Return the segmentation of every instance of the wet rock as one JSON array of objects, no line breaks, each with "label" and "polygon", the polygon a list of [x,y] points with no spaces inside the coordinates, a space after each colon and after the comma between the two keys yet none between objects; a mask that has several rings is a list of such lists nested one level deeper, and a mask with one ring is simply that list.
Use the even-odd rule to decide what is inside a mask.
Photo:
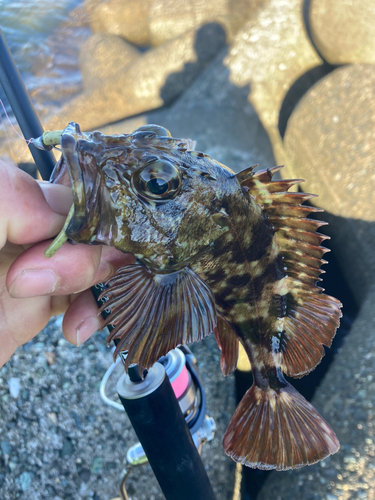
[{"label": "wet rock", "polygon": [[16,469],[17,465],[17,464],[11,461],[8,464],[10,471],[12,472]]},{"label": "wet rock", "polygon": [[297,177],[307,179],[302,186],[304,191],[319,194],[316,204],[325,209],[328,213],[319,214],[319,218],[326,218],[330,224],[326,230],[332,237],[331,243],[349,284],[359,304],[363,301],[375,279],[375,255],[374,251],[375,231],[375,174],[374,170],[375,154],[373,138],[375,134],[375,65],[352,65],[336,70],[319,82],[306,94],[290,117],[285,136],[285,145]]},{"label": "wet rock", "polygon": [[33,346],[34,350],[39,351],[40,351],[44,350],[45,346],[44,342],[36,342]]},{"label": "wet rock", "polygon": [[23,492],[24,492],[30,488],[33,477],[33,474],[29,472],[24,472],[17,478],[17,482],[20,486]]},{"label": "wet rock", "polygon": [[29,394],[30,394],[29,390],[25,389],[23,389],[22,392],[21,397],[23,401],[28,401],[29,399]]},{"label": "wet rock", "polygon": [[74,449],[71,438],[67,437],[64,439],[63,446],[61,452],[61,457],[64,457],[69,456],[73,453]]},{"label": "wet rock", "polygon": [[95,474],[99,473],[102,469],[103,463],[103,458],[101,457],[95,457],[92,464],[91,468],[91,472]]},{"label": "wet rock", "polygon": [[50,496],[51,497],[57,496],[56,495],[56,491],[54,487],[52,485],[48,484],[46,485],[46,489],[48,493]]},{"label": "wet rock", "polygon": [[83,81],[84,88],[90,88],[100,85],[103,81],[115,78],[118,73],[131,63],[137,60],[141,55],[139,51],[119,36],[107,34],[95,34],[83,43],[81,49],[79,58]]},{"label": "wet rock", "polygon": [[1,441],[0,444],[1,449],[4,455],[9,455],[11,451],[12,448],[10,443],[6,441]]},{"label": "wet rock", "polygon": [[[335,468],[331,467],[322,467],[322,473],[321,473],[323,477],[330,481],[335,480],[337,477],[337,471]],[[325,465],[325,462],[321,462],[324,463]]]},{"label": "wet rock", "polygon": [[[302,17],[303,0],[268,0],[258,9],[253,18],[246,23],[236,35],[229,54],[225,62],[230,71],[230,79],[237,86],[249,85],[249,98],[270,138],[277,163],[288,165],[287,156],[284,149],[278,127],[281,107],[284,99],[291,86],[303,75],[317,68],[323,63],[314,50],[306,32]],[[286,176],[293,177],[293,173],[289,167]]]},{"label": "wet rock", "polygon": [[52,365],[55,364],[56,360],[56,356],[55,352],[49,352],[45,351],[44,354],[46,358],[48,365]]},{"label": "wet rock", "polygon": [[72,416],[78,428],[81,429],[82,427],[82,423],[77,413],[76,412],[72,412]]},{"label": "wet rock", "polygon": [[116,468],[117,466],[116,462],[107,462],[105,468],[107,470],[111,470]]},{"label": "wet rock", "polygon": [[83,469],[79,472],[79,476],[84,483],[85,481],[85,483],[89,481],[91,474],[89,470],[87,469]]},{"label": "wet rock", "polygon": [[[367,376],[373,373],[375,346],[375,320],[373,311],[375,307],[375,287],[369,294],[341,350],[335,359],[311,402],[333,427],[341,444],[339,452],[323,461],[308,467],[284,473],[272,472],[257,500],[268,500],[272,498],[284,500],[307,500],[302,493],[302,485],[308,481],[310,488],[320,499],[360,499],[358,492],[363,492],[370,499],[375,498],[375,473],[374,460],[375,448],[373,440],[373,433],[375,390],[375,383],[367,383]],[[353,409],[361,410],[367,414],[366,421],[359,423],[353,416]],[[343,410],[337,410],[334,405],[335,399],[341,399],[344,403]],[[365,390],[367,398],[363,399],[358,397],[359,390]],[[344,378],[347,373],[351,374],[351,378]],[[326,470],[330,471],[328,476]],[[327,481],[322,481],[326,477]]]},{"label": "wet rock", "polygon": [[51,412],[47,413],[48,420],[49,419],[52,423],[53,425],[57,425],[58,424],[58,420],[57,415],[55,412]]},{"label": "wet rock", "polygon": [[11,396],[16,399],[18,396],[21,389],[21,386],[18,378],[13,377],[9,380],[8,385],[9,383],[9,391]]},{"label": "wet rock", "polygon": [[373,0],[363,0],[357,3],[350,0],[342,0],[338,2],[334,0],[312,0],[310,11],[310,18],[311,32],[315,45],[325,59],[332,64],[363,63],[375,63],[375,12]]},{"label": "wet rock", "polygon": [[83,130],[89,129],[168,104],[182,93],[192,82],[225,43],[225,33],[222,27],[213,23],[188,33],[157,48],[147,52],[138,60],[120,72],[115,79],[111,79],[102,85],[84,93],[69,103],[54,117],[47,120],[49,130],[64,128],[71,121],[77,121]]},{"label": "wet rock", "polygon": [[84,0],[83,5],[87,16],[91,19],[93,12],[102,2],[102,0]]},{"label": "wet rock", "polygon": [[88,9],[91,14],[91,26],[94,33],[109,33],[121,36],[130,42],[140,46],[149,45],[150,39],[148,16],[149,8],[152,0],[109,0],[105,2],[90,2]]},{"label": "wet rock", "polygon": [[254,12],[258,6],[263,0],[252,1],[248,0],[192,0],[188,2],[181,0],[155,0],[151,3],[149,12],[150,38],[150,42],[153,46],[157,46],[169,40],[177,37],[190,30],[211,22],[215,22],[221,25],[224,29],[227,35],[227,40],[231,40],[237,31]]}]

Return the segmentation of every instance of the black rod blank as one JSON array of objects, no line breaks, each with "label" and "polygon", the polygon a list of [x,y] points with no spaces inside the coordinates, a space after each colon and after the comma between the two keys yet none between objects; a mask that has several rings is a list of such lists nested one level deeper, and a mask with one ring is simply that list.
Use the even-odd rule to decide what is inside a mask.
[{"label": "black rod blank", "polygon": [[[9,48],[3,34],[0,28],[0,81],[13,112],[24,136],[27,139],[40,137],[44,131],[36,113]],[[30,143],[29,148],[38,169],[43,179],[48,180],[55,165],[55,158],[51,152],[38,150],[34,145]]]},{"label": "black rod blank", "polygon": [[203,463],[195,445],[181,409],[175,396],[168,377],[165,376],[164,381],[151,393],[130,400],[121,393],[121,378],[117,387],[120,399],[143,448],[166,500],[215,500],[215,496]]}]

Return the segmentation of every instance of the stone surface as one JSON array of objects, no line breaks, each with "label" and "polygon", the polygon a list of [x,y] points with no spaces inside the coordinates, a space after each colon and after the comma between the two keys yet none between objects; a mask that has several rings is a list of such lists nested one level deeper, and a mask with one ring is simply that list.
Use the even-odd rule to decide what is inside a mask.
[{"label": "stone surface", "polygon": [[365,63],[375,63],[375,5],[373,0],[363,0],[359,1],[345,0],[338,2],[334,0],[312,0],[310,8],[310,21],[312,37],[317,48],[325,59],[332,64]]},{"label": "stone surface", "polygon": [[236,35],[229,54],[225,62],[230,71],[230,78],[233,83],[240,87],[247,85],[249,89],[249,98],[270,138],[272,144],[274,155],[278,164],[286,164],[285,175],[293,177],[293,173],[289,166],[278,127],[280,110],[284,99],[291,86],[304,74],[323,63],[314,50],[307,36],[302,13],[304,0],[268,0],[243,27]]},{"label": "stone surface", "polygon": [[22,491],[24,492],[29,489],[32,481],[33,475],[28,472],[23,472],[17,479],[17,481],[21,487]]},{"label": "stone surface", "polygon": [[92,15],[94,10],[102,3],[103,3],[102,0],[84,0],[83,3],[84,8],[87,15],[91,18]]},{"label": "stone surface", "polygon": [[[126,465],[126,450],[138,441],[126,414],[104,404],[99,395],[99,384],[106,370],[112,362],[112,353],[106,347],[105,334],[98,335],[78,348],[67,343],[61,334],[61,318],[56,318],[33,340],[19,349],[7,364],[0,369],[0,494],[1,500],[11,500],[27,498],[32,500],[87,499],[108,500],[118,496],[118,486]],[[217,500],[228,500],[233,495],[235,463],[225,455],[222,446],[222,438],[235,406],[234,376],[223,378],[219,364],[220,354],[213,335],[193,347],[207,399],[207,413],[215,419],[217,430],[214,440],[204,445],[202,456],[206,470],[213,486]],[[133,470],[126,482],[127,493],[132,500],[164,500],[163,496],[148,464]],[[8,382],[12,377],[19,379],[22,387],[27,387],[30,393],[29,401],[15,400],[9,396]],[[115,384],[122,373],[122,368],[118,366],[107,384],[107,395],[116,400]],[[56,362],[50,366],[47,362],[44,351],[55,352]]]},{"label": "stone surface", "polygon": [[375,500],[375,429],[374,425],[375,407],[375,380],[374,376],[375,332],[374,310],[375,306],[375,288],[372,289],[361,310],[343,347],[317,391],[312,402],[333,427],[341,444],[339,452],[320,463],[294,471],[272,473],[257,500],[358,500],[362,499]]},{"label": "stone surface", "polygon": [[109,0],[105,2],[97,2],[93,3],[92,0],[88,3],[87,8],[91,15],[91,26],[94,33],[109,33],[121,36],[127,40],[137,45],[144,46],[149,45],[150,41],[148,14],[151,0]]},{"label": "stone surface", "polygon": [[302,186],[305,192],[319,193],[319,198],[313,202],[326,210],[327,214],[318,215],[320,219],[326,217],[331,224],[328,228],[328,233],[333,237],[331,243],[348,282],[358,302],[362,302],[375,279],[375,254],[374,250],[375,232],[375,150],[374,146],[375,126],[375,65],[351,65],[334,71],[309,90],[290,117],[285,136],[285,145],[297,177],[307,179]]},{"label": "stone surface", "polygon": [[110,81],[114,78],[130,64],[136,61],[141,57],[141,53],[133,46],[127,42],[120,36],[108,34],[95,34],[85,41],[81,47],[79,60],[81,69],[84,87],[85,89],[92,88],[101,84],[106,81]]},{"label": "stone surface", "polygon": [[160,124],[170,130],[174,137],[189,138],[197,141],[196,149],[206,153],[237,172],[251,165],[258,164],[260,168],[269,168],[275,165],[270,142],[254,108],[248,100],[249,86],[238,87],[230,81],[230,73],[223,63],[227,49],[223,49],[200,76],[193,83],[179,99],[171,106],[101,128],[104,133],[130,133],[138,127],[150,123]]},{"label": "stone surface", "polygon": [[181,94],[192,82],[225,43],[225,32],[220,25],[213,23],[204,26],[195,31],[191,31],[174,40],[147,52],[138,60],[118,74],[116,78],[82,94],[63,107],[56,116],[46,119],[46,125],[49,130],[64,128],[71,120],[78,122],[83,130],[87,130],[168,104]]},{"label": "stone surface", "polygon": [[9,379],[9,392],[11,396],[15,399],[17,399],[21,389],[21,386],[18,378],[15,378],[13,377]]},{"label": "stone surface", "polygon": [[184,0],[153,0],[150,5],[149,16],[150,44],[157,46],[190,30],[207,23],[216,22],[220,24],[224,29],[227,35],[227,40],[231,40],[236,32],[255,11],[264,0],[253,1],[249,0],[192,0],[188,2]]}]

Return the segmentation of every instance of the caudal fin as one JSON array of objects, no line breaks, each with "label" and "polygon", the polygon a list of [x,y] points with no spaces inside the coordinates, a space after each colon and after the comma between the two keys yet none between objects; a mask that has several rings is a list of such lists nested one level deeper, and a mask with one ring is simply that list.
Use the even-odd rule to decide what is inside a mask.
[{"label": "caudal fin", "polygon": [[273,469],[280,470],[293,469],[313,464],[338,451],[339,443],[335,434],[328,424],[319,414],[312,405],[305,400],[289,383],[285,388],[276,391],[271,389],[263,390],[254,385],[248,390],[236,410],[225,434],[223,444],[226,453],[236,461],[249,467],[269,470]]}]

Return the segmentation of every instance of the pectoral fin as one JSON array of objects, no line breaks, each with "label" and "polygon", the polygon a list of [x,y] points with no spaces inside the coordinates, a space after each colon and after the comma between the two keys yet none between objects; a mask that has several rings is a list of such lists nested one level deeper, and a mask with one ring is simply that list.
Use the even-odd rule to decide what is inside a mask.
[{"label": "pectoral fin", "polygon": [[102,293],[101,298],[107,296],[108,300],[100,310],[109,309],[112,313],[103,321],[101,329],[110,324],[115,326],[106,340],[120,339],[114,354],[115,358],[121,350],[128,350],[128,354],[125,369],[132,363],[138,363],[140,372],[145,368],[149,368],[162,356],[178,345],[199,341],[214,331],[217,324],[216,309],[213,295],[209,287],[202,281],[200,277],[187,267],[179,271],[168,274],[158,274],[142,265],[136,264],[123,267],[116,275],[107,282],[108,288]]}]

